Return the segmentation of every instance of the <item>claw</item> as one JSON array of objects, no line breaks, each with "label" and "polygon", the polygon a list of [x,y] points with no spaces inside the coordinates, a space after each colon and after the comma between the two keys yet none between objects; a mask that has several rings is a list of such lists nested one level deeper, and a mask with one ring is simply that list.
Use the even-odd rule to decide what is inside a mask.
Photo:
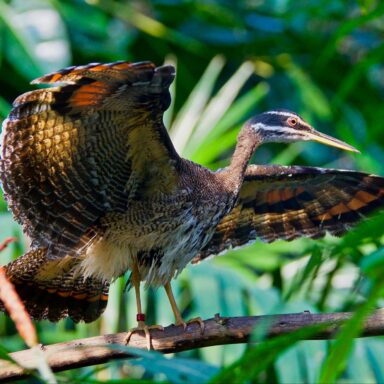
[{"label": "claw", "polygon": [[188,325],[196,322],[198,323],[200,328],[201,334],[203,334],[205,329],[205,324],[201,317],[196,317],[185,322],[182,318],[178,320],[175,324],[177,326],[181,325],[182,327],[183,325],[184,330],[186,330]]},{"label": "claw", "polygon": [[150,332],[151,329],[155,329],[159,330],[164,331],[164,327],[160,325],[145,325],[145,323],[141,321],[139,321],[137,327],[131,329],[128,333],[125,342],[127,346],[133,333],[141,331],[143,331],[145,335],[147,344],[147,349],[150,350],[152,349],[152,345],[151,342],[152,338]]}]

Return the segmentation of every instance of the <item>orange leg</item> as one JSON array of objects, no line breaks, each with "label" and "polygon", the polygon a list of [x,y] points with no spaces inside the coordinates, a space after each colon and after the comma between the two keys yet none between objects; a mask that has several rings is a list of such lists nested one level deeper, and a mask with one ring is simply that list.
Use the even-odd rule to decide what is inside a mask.
[{"label": "orange leg", "polygon": [[157,325],[146,326],[145,321],[145,315],[142,311],[140,291],[140,275],[137,263],[135,263],[132,270],[131,279],[132,284],[135,290],[136,301],[137,309],[137,316],[138,326],[134,328],[129,331],[126,340],[127,345],[131,337],[134,332],[143,331],[145,335],[147,342],[147,349],[150,350],[151,348],[151,340],[150,329],[155,329],[164,330],[163,326]]},{"label": "orange leg", "polygon": [[195,322],[197,322],[198,323],[200,327],[201,333],[204,333],[204,328],[205,326],[203,320],[199,317],[188,320],[190,321],[185,322],[182,317],[173,294],[172,288],[170,282],[166,283],[164,287],[171,305],[175,318],[175,324],[176,326],[181,325],[183,326],[184,330],[186,329],[188,324]]}]

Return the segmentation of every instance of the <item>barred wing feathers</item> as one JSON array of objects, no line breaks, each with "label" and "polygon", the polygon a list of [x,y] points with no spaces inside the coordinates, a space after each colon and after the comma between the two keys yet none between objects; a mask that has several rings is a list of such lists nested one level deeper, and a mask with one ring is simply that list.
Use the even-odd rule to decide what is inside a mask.
[{"label": "barred wing feathers", "polygon": [[269,242],[281,239],[289,241],[304,236],[312,238],[321,238],[328,232],[333,235],[340,236],[364,217],[376,209],[384,205],[384,178],[359,172],[296,166],[263,166],[251,165],[247,168],[244,181],[236,205],[219,223],[211,240],[193,261],[196,262],[220,253],[234,247],[242,246],[257,239]]},{"label": "barred wing feathers", "polygon": [[97,233],[97,223],[108,211],[127,212],[129,204],[129,198],[137,193],[152,193],[155,189],[170,191],[177,185],[177,175],[174,165],[178,158],[162,122],[163,112],[169,107],[170,97],[168,88],[174,77],[174,68],[170,66],[156,68],[149,62],[136,63],[119,62],[108,64],[91,64],[79,67],[70,67],[37,79],[32,83],[61,83],[56,87],[37,90],[23,94],[15,100],[11,113],[4,122],[3,127],[0,167],[0,179],[10,208],[27,233],[32,238],[34,247],[46,247],[51,258],[77,254]]}]

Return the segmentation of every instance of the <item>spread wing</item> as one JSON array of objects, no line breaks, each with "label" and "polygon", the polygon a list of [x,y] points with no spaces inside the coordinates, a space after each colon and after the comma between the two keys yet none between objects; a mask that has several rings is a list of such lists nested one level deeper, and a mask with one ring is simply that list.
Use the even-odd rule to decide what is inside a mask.
[{"label": "spread wing", "polygon": [[169,86],[175,75],[173,66],[156,67],[148,62],[137,63],[117,62],[108,64],[91,64],[79,67],[72,67],[38,78],[32,83],[61,83],[57,87],[41,89],[23,94],[15,100],[12,111],[3,124],[0,170],[0,177],[10,209],[32,239],[35,246],[48,247],[50,257],[57,257],[77,253],[95,234],[95,224],[109,211],[126,212],[129,208],[129,199],[135,196],[172,190],[177,185],[177,174],[175,168],[178,157],[162,122],[162,117],[170,102]]},{"label": "spread wing", "polygon": [[234,207],[219,223],[211,240],[194,260],[196,262],[234,247],[242,246],[259,238],[264,241],[271,242],[278,239],[291,240],[304,236],[314,238],[322,237],[327,232],[337,236],[341,235],[369,213],[384,205],[384,178],[359,172],[295,166],[258,166],[252,165],[247,168],[245,178],[240,191],[239,199]]}]

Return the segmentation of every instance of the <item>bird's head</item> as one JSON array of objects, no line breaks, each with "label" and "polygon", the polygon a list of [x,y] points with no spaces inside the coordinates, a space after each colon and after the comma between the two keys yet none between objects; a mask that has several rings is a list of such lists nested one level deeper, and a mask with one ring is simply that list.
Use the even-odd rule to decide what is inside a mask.
[{"label": "bird's head", "polygon": [[261,114],[253,118],[248,122],[248,126],[259,138],[263,142],[285,142],[308,141],[316,141],[327,145],[354,152],[359,152],[357,149],[346,143],[330,136],[324,134],[317,131],[307,123],[296,113],[284,110],[273,110]]}]

